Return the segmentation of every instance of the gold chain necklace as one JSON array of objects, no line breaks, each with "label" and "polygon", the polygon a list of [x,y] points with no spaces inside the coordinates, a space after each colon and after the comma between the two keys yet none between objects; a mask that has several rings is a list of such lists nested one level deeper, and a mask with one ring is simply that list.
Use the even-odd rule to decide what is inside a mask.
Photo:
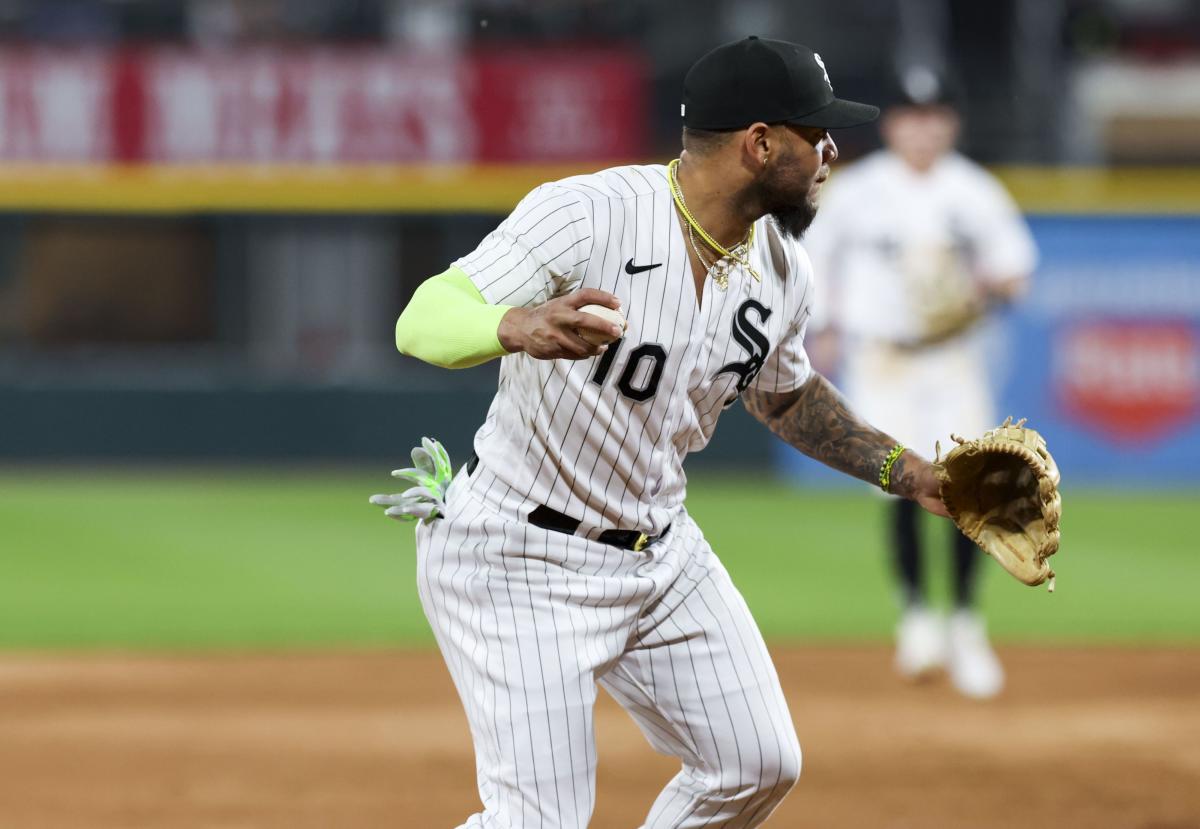
[{"label": "gold chain necklace", "polygon": [[728,289],[729,273],[729,264],[727,259],[716,260],[714,254],[714,259],[711,263],[703,252],[696,238],[695,232],[689,223],[688,234],[690,245],[704,268],[713,278],[719,290],[724,291]]},{"label": "gold chain necklace", "polygon": [[[720,290],[727,290],[729,274],[732,268],[731,261],[744,267],[757,282],[761,277],[749,263],[749,250],[753,242],[755,229],[752,224],[745,240],[731,250],[725,248],[704,230],[688,209],[677,179],[677,170],[680,160],[676,159],[668,163],[668,176],[674,202],[688,223],[689,237],[693,248],[701,262],[713,276]],[[710,247],[721,257],[710,265],[700,251],[695,238],[696,233]]]}]

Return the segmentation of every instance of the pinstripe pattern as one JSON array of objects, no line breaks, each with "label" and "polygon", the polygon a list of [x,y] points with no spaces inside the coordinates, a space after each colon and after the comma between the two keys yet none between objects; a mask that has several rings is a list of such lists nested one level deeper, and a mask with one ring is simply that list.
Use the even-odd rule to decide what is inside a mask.
[{"label": "pinstripe pattern", "polygon": [[[483,807],[464,827],[584,827],[593,811],[596,761],[592,713],[599,683],[630,713],[655,749],[681,758],[683,768],[656,799],[644,824],[647,829],[759,826],[800,774],[799,747],[774,668],[750,612],[685,508],[684,457],[706,445],[721,414],[748,384],[781,393],[801,385],[811,375],[802,340],[810,306],[810,267],[805,253],[760,219],[751,255],[762,282],[736,270],[726,292],[706,280],[698,303],[684,235],[668,189],[665,166],[620,167],[540,186],[472,253],[456,261],[490,303],[529,306],[586,286],[618,295],[629,327],[603,377],[600,360],[539,361],[520,354],[503,358],[497,396],[474,442],[481,462],[469,477],[460,472],[449,489],[447,517],[418,527],[418,582],[422,602],[467,713],[476,750],[478,784]],[[664,538],[639,554],[592,541],[602,529],[638,529],[656,536],[671,527]],[[533,527],[525,517],[541,503],[582,521],[574,536]],[[630,275],[624,265],[629,262],[652,268]]]},{"label": "pinstripe pattern", "polygon": [[585,827],[593,809],[596,759],[592,715],[598,681],[630,713],[655,749],[682,758],[683,768],[655,801],[644,825],[650,827],[754,827],[765,819],[795,782],[800,770],[800,751],[777,676],[750,612],[697,526],[682,509],[666,538],[639,554],[502,518],[489,510],[480,496],[483,480],[458,477],[449,494],[447,518],[418,526],[418,580],[421,600],[465,708],[475,745],[482,811],[470,817],[462,827]]},{"label": "pinstripe pattern", "polygon": [[[474,444],[484,469],[502,484],[489,492],[490,506],[505,515],[523,516],[541,503],[580,520],[582,532],[592,537],[607,528],[640,529],[654,536],[667,526],[685,494],[684,457],[708,444],[721,412],[737,397],[736,377],[718,369],[749,354],[730,334],[740,305],[751,298],[770,310],[769,318],[757,324],[771,348],[753,386],[781,392],[800,386],[811,373],[802,342],[811,300],[811,268],[801,247],[784,239],[767,218],[758,222],[752,258],[762,282],[736,270],[726,293],[706,281],[702,306],[696,302],[685,238],[671,199],[664,165],[620,167],[546,184],[531,192],[505,221],[470,254],[456,261],[491,304],[533,305],[582,287],[599,288],[619,296],[629,326],[605,383],[593,382],[600,358],[578,361],[538,361],[520,353],[502,359],[499,391]],[[667,354],[657,393],[645,401],[634,401],[620,392],[616,380],[628,367],[629,354],[641,344],[659,344]],[[624,271],[625,262],[661,266],[632,276]],[[650,372],[645,360],[630,377],[638,387]]]}]

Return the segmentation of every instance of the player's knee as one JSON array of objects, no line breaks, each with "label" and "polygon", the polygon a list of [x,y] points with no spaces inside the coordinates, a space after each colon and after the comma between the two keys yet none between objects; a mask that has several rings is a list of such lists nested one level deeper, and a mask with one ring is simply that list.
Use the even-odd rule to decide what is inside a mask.
[{"label": "player's knee", "polygon": [[765,788],[768,783],[775,781],[768,788],[767,794],[779,801],[795,786],[799,779],[802,765],[802,754],[798,739],[793,731],[789,730],[788,735],[781,735],[777,741],[776,762],[763,774]]},{"label": "player's knee", "polygon": [[771,740],[762,739],[761,754],[751,757],[743,755],[743,762],[733,768],[725,770],[720,779],[721,796],[728,801],[739,801],[753,805],[764,812],[763,819],[791,790],[799,779],[802,762],[801,748],[793,731],[777,735]]}]

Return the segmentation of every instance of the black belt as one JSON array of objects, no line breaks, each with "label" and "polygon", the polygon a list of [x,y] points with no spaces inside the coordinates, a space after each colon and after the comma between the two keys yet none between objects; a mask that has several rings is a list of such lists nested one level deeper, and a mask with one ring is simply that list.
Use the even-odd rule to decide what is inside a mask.
[{"label": "black belt", "polygon": [[[619,530],[615,529],[605,530],[595,537],[601,543],[633,551],[640,551],[661,539],[670,528],[669,524],[661,534],[651,536],[636,530]],[[581,522],[544,505],[539,505],[527,515],[528,522],[541,528],[567,534],[575,534]]]},{"label": "black belt", "polygon": [[[612,529],[602,531],[595,539],[601,543],[633,551],[640,551],[661,539],[671,529],[669,524],[659,535],[651,536],[636,530],[622,530]],[[527,515],[528,522],[543,529],[574,535],[581,522],[544,505],[539,505]],[[473,454],[467,462],[466,469],[468,476],[473,473],[479,462],[478,456]]]}]

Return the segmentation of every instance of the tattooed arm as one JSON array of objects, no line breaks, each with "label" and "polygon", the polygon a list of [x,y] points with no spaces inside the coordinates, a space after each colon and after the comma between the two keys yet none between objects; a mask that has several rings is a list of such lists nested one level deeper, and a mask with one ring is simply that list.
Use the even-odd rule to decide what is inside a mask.
[{"label": "tattooed arm", "polygon": [[[748,388],[743,397],[747,410],[781,438],[805,454],[835,469],[877,486],[881,467],[897,441],[866,423],[850,410],[844,398],[822,375],[814,372],[811,378],[795,391],[778,394]],[[911,450],[906,450],[896,461],[891,471],[889,492],[916,501],[927,510],[942,516],[948,515],[938,493],[938,484],[929,463]]]}]

